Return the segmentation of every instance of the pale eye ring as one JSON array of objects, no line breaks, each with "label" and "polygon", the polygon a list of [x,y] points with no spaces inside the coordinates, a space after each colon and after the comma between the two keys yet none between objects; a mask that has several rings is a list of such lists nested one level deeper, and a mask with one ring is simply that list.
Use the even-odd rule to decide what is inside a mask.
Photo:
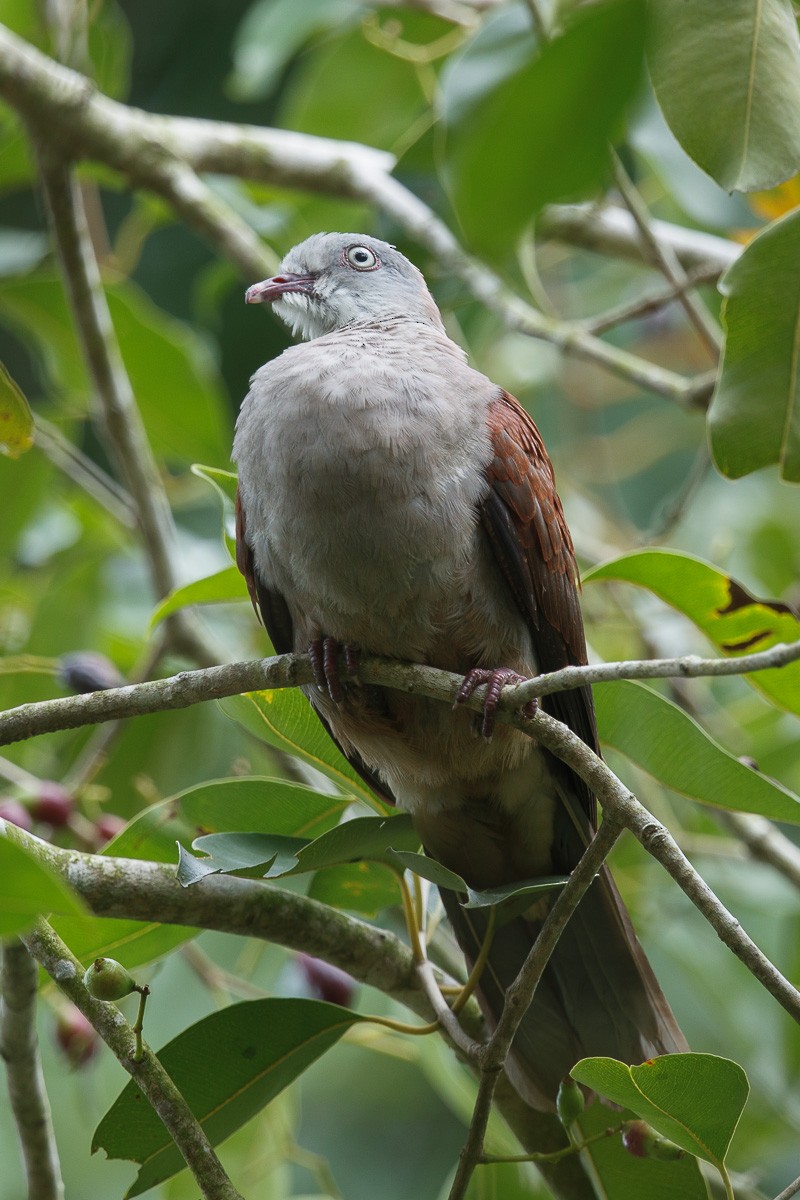
[{"label": "pale eye ring", "polygon": [[378,257],[369,247],[357,244],[347,248],[344,254],[344,259],[347,265],[359,271],[370,271],[379,267],[380,263]]}]

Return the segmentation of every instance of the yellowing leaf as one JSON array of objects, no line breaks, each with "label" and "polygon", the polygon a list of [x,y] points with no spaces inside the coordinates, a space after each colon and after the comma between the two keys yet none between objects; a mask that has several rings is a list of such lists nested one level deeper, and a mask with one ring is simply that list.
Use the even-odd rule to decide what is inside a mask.
[{"label": "yellowing leaf", "polygon": [[10,375],[4,365],[0,362],[0,452],[11,458],[18,458],[33,445],[33,418],[27,401],[22,391]]}]

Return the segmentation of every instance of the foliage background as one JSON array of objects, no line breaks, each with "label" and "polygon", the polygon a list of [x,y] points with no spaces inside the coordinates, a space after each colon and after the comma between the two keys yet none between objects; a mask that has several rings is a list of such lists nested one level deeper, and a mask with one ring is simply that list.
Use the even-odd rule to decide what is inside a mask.
[{"label": "foliage background", "polygon": [[[87,69],[107,92],[147,111],[219,118],[366,142],[400,156],[397,177],[454,225],[452,163],[470,128],[458,123],[470,96],[533,52],[528,8],[514,1],[491,8],[475,41],[456,25],[425,12],[340,0],[125,1],[91,6]],[[759,594],[797,603],[800,554],[798,498],[772,467],[733,483],[709,466],[703,412],[692,412],[505,327],[386,216],[364,203],[220,179],[213,183],[280,255],[320,228],[364,230],[394,242],[424,270],[456,336],[482,370],[520,396],[535,416],[549,447],[581,560],[585,566],[653,542],[701,555]],[[286,335],[264,310],[243,308],[241,278],[151,195],[129,193],[111,173],[88,165],[80,174],[126,360],[181,531],[179,574],[186,582],[226,566],[217,496],[189,468],[194,461],[227,469],[235,414],[253,369],[287,345]],[[437,1200],[462,1143],[472,1084],[436,1041],[373,1034],[335,1048],[225,1148],[223,1160],[252,1200],[332,1195],[328,1171],[344,1197]],[[2,707],[51,696],[58,686],[46,664],[75,649],[98,649],[128,675],[143,659],[154,600],[136,536],[36,447],[19,462],[0,458],[1,637],[8,664],[0,679]],[[771,1195],[798,1173],[798,1031],[722,946],[682,895],[630,839],[615,854],[616,874],[643,941],[693,1048],[733,1057],[747,1069],[753,1090],[730,1160]],[[2,109],[0,150],[0,356],[42,417],[104,470],[114,470],[90,417],[90,390],[53,260],[21,128],[11,111]],[[79,797],[87,818],[104,808],[128,819],[145,806],[204,780],[240,773],[278,774],[281,764],[215,707],[206,706],[130,721]],[[610,761],[673,831],[704,877],[790,978],[800,974],[797,894],[772,869],[749,860],[712,817],[611,754]],[[742,241],[798,200],[796,184],[768,196],[732,197],[695,166],[675,142],[643,80],[622,155],[655,217]],[[660,277],[642,265],[546,239],[524,238],[519,256],[499,210],[492,236],[472,242],[494,269],[560,314],[586,318],[654,288]],[[200,937],[206,980],[178,953],[142,970],[157,996],[148,1015],[148,1039],[156,1047],[230,995],[209,963],[279,995],[307,993],[308,982],[290,954],[209,933]],[[68,1073],[52,1044],[52,1016],[41,1014],[47,1073],[70,1196],[116,1195],[130,1179],[130,1167],[87,1156],[89,1133],[121,1087],[122,1072],[102,1054],[87,1069]],[[769,706],[739,679],[675,684],[671,690],[722,744],[795,790],[800,789],[797,718]],[[615,658],[706,651],[695,628],[646,592],[594,582],[584,592],[589,640],[600,657]],[[609,340],[688,375],[712,365],[678,305],[613,329]],[[38,778],[75,780],[91,733],[78,730],[10,749],[8,758]],[[244,603],[206,610],[203,618],[220,656],[232,659],[263,654],[264,637]],[[2,0],[0,20],[42,48],[52,49],[47,21],[32,0]],[[13,1128],[4,1111],[0,1115],[0,1200],[13,1200],[23,1188]],[[540,1185],[515,1170],[504,1183],[503,1197],[546,1195]],[[151,1193],[175,1200],[196,1194],[185,1174]],[[487,160],[480,178],[495,189],[504,165]],[[361,994],[357,1003],[380,1011],[381,997]],[[187,664],[171,656],[158,669],[166,674]],[[719,297],[707,286],[703,298],[716,310]]]}]

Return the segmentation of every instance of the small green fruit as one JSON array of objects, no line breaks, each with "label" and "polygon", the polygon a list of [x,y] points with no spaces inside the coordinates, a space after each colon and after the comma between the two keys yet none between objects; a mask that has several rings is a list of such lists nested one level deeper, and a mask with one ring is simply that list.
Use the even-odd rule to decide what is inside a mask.
[{"label": "small green fruit", "polygon": [[115,1001],[123,998],[138,988],[135,981],[124,967],[118,961],[108,958],[97,958],[84,974],[84,984],[91,996],[104,1001]]},{"label": "small green fruit", "polygon": [[561,1083],[559,1087],[556,1100],[557,1114],[562,1125],[568,1130],[571,1126],[583,1113],[585,1106],[584,1094],[578,1084],[573,1079],[565,1078]]}]

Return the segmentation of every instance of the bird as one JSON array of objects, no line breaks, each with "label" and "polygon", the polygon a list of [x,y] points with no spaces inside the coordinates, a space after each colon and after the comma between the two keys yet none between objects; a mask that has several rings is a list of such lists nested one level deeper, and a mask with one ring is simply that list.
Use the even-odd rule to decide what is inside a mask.
[{"label": "bird", "polygon": [[[248,288],[246,302],[268,304],[299,340],[256,371],[237,420],[233,456],[238,469],[237,562],[277,653],[310,653],[316,681],[304,690],[314,710],[351,765],[384,798],[408,813],[425,851],[477,890],[570,873],[597,827],[596,801],[585,782],[524,731],[495,721],[497,701],[507,683],[587,661],[575,554],[547,451],[533,419],[511,394],[469,365],[465,351],[449,336],[422,274],[395,246],[359,233],[317,233],[287,252],[276,275]],[[606,1055],[632,1063],[688,1048],[605,866],[588,889],[559,940],[512,1045],[506,1070],[521,1097],[536,1110],[552,1111],[560,1083],[580,1057]],[[492,1028],[552,901],[546,897],[498,922],[476,994]],[[358,682],[361,654],[424,664],[462,675],[461,701],[485,683],[487,692],[482,719],[464,707]],[[543,697],[542,707],[600,753],[591,690],[581,687]],[[487,934],[487,911],[465,907],[459,893],[442,888],[443,905],[468,964],[474,963]]]}]

